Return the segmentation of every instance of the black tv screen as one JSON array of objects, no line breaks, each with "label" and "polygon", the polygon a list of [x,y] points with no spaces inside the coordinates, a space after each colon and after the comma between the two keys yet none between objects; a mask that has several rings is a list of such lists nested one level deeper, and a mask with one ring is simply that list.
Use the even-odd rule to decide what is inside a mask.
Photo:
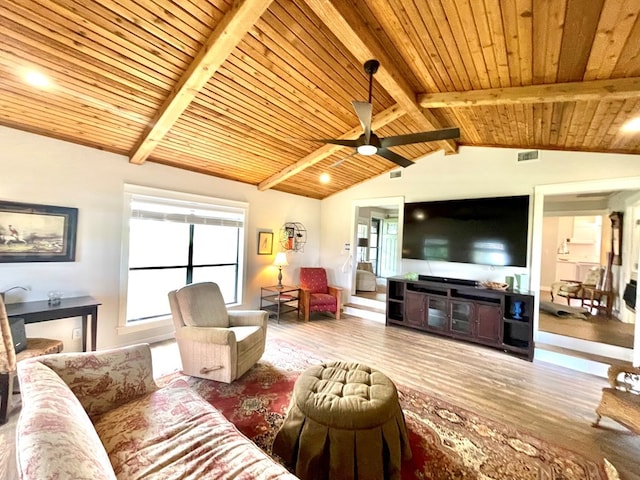
[{"label": "black tv screen", "polygon": [[488,265],[526,267],[529,214],[529,196],[517,196],[406,203],[404,207],[403,243],[402,257],[409,259],[430,260]]}]

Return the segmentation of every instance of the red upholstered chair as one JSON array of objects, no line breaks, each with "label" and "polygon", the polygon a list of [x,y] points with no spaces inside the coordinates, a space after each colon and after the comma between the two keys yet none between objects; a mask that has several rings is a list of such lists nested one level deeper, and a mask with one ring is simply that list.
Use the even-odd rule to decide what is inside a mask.
[{"label": "red upholstered chair", "polygon": [[329,312],[334,313],[336,319],[340,319],[341,295],[341,289],[337,287],[328,285],[326,272],[324,268],[314,267],[302,267],[300,270],[300,307],[299,311],[304,315],[304,320],[309,321],[310,312]]}]

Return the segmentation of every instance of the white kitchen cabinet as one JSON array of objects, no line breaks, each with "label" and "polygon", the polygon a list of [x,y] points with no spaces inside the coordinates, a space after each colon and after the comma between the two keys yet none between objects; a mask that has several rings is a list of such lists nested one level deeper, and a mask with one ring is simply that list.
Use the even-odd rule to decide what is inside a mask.
[{"label": "white kitchen cabinet", "polygon": [[602,231],[602,224],[601,226],[602,217],[598,216],[577,216],[573,218],[573,230],[570,243],[577,244],[599,244]]},{"label": "white kitchen cabinet", "polygon": [[557,261],[556,264],[556,281],[565,280],[579,280],[576,276],[576,262],[561,261]]}]

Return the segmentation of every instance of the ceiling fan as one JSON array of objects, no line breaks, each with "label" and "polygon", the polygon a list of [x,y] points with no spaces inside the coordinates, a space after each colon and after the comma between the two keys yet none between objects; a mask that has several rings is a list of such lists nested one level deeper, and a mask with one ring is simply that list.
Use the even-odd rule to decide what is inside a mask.
[{"label": "ceiling fan", "polygon": [[[355,148],[355,152],[350,155],[359,154],[368,156],[376,154],[385,158],[402,167],[407,167],[413,164],[414,162],[390,150],[390,147],[434,141],[458,138],[460,133],[458,128],[449,128],[432,131],[386,137],[379,137],[371,130],[372,114],[372,87],[373,77],[381,64],[374,58],[365,62],[364,70],[369,76],[369,91],[368,102],[354,101],[352,103],[364,132],[356,139],[319,139],[315,141]],[[343,162],[339,161],[334,166]]]}]

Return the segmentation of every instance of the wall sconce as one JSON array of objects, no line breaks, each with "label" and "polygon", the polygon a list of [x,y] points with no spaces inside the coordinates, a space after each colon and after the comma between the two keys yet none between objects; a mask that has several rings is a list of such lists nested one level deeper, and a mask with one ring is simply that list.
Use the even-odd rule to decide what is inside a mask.
[{"label": "wall sconce", "polygon": [[279,270],[278,273],[278,283],[277,288],[283,288],[282,279],[282,266],[288,266],[287,256],[285,252],[277,252],[273,265],[277,266]]}]

